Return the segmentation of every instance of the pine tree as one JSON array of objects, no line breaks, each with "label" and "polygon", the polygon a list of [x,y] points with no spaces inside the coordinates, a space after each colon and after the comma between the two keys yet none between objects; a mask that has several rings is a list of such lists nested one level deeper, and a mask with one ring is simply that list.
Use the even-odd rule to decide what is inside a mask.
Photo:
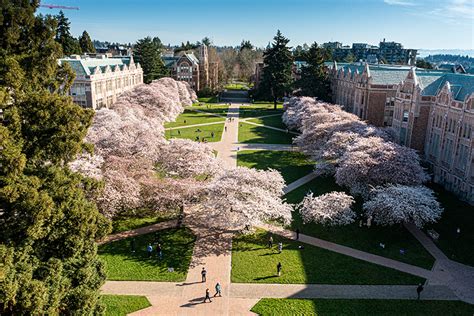
[{"label": "pine tree", "polygon": [[99,289],[105,280],[104,268],[97,255],[95,240],[107,233],[109,225],[93,203],[87,200],[84,190],[94,189],[95,184],[90,180],[70,171],[67,165],[79,152],[89,147],[82,141],[91,123],[93,112],[76,105],[63,93],[70,88],[74,75],[70,68],[58,66],[57,59],[61,57],[61,47],[55,40],[58,22],[51,16],[34,16],[39,1],[10,0],[1,4],[2,18],[0,44],[0,108],[4,111],[0,124],[0,273],[3,277],[0,288],[0,315],[84,315],[99,314],[104,311],[100,302]]},{"label": "pine tree", "polygon": [[63,55],[67,56],[74,54],[81,54],[81,46],[79,43],[79,41],[70,34],[70,23],[68,19],[64,14],[62,10],[56,17],[58,24],[56,37],[56,41],[61,45],[63,51]]},{"label": "pine tree", "polygon": [[160,40],[156,36],[153,40],[151,37],[146,37],[146,38],[138,40],[134,48],[134,53],[135,61],[139,62],[143,70],[144,74],[144,82],[149,83],[153,80],[161,78],[168,75],[168,71],[165,66],[161,58],[161,53],[162,45]]},{"label": "pine tree", "polygon": [[328,52],[323,48],[318,47],[318,43],[313,43],[308,51],[302,51],[302,59],[306,62],[306,66],[302,66],[301,77],[296,83],[296,87],[301,88],[301,94],[304,96],[316,97],[321,100],[329,102],[331,101],[330,92],[330,82],[327,74],[324,68],[324,61],[329,58]]},{"label": "pine tree", "polygon": [[259,94],[272,100],[276,109],[278,99],[283,97],[286,93],[290,91],[292,80],[291,71],[293,59],[292,57],[291,48],[287,46],[290,40],[283,36],[279,30],[278,30],[273,42],[269,48],[267,48],[263,55],[264,59],[264,65],[262,79],[259,88]]},{"label": "pine tree", "polygon": [[91,39],[87,31],[83,31],[82,35],[79,39],[79,43],[81,47],[82,53],[95,53],[96,51]]}]

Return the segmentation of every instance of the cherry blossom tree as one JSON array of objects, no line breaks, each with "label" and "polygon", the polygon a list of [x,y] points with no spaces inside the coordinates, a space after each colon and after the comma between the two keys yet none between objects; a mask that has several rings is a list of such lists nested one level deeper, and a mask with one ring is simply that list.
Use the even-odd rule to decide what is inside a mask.
[{"label": "cherry blossom tree", "polygon": [[206,144],[200,143],[185,139],[172,139],[166,144],[160,147],[160,151],[155,160],[155,166],[158,172],[166,176],[186,178],[188,177],[203,176],[212,176],[221,170],[221,163],[215,156],[211,147]]},{"label": "cherry blossom tree", "polygon": [[378,187],[372,191],[370,199],[363,204],[363,208],[368,216],[372,216],[376,224],[383,225],[391,225],[408,222],[413,223],[418,227],[422,227],[427,223],[435,223],[441,216],[443,209],[434,196],[434,192],[425,186],[415,186],[391,185],[384,187]]},{"label": "cherry blossom tree", "polygon": [[297,207],[302,217],[304,223],[312,222],[330,226],[347,225],[354,222],[356,216],[355,212],[350,208],[354,202],[354,199],[349,195],[343,192],[338,192],[334,191],[329,193],[314,197],[312,192],[306,195],[301,203]]},{"label": "cherry blossom tree", "polygon": [[366,197],[372,187],[389,184],[419,185],[428,180],[428,176],[420,164],[420,159],[417,153],[412,149],[389,142],[379,137],[370,137],[364,138],[362,137],[357,139],[353,145],[349,146],[347,151],[342,158],[335,175],[336,181],[339,185],[348,187],[352,194],[360,194]]},{"label": "cherry blossom tree", "polygon": [[284,202],[281,198],[284,194],[283,190],[285,183],[280,173],[274,170],[263,171],[244,167],[238,167],[225,170],[214,178],[209,185],[205,196],[202,201],[202,208],[206,213],[213,226],[232,229],[243,229],[246,225],[251,226],[257,225],[267,220],[276,219],[288,224],[291,220],[291,215],[292,209],[291,205]]}]

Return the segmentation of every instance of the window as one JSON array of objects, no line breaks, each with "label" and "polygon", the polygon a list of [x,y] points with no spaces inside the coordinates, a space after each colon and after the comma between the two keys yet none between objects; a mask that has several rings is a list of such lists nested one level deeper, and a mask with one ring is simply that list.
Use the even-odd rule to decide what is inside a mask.
[{"label": "window", "polygon": [[448,138],[446,141],[445,145],[443,149],[443,161],[447,163],[451,163],[452,157],[453,146],[453,142],[452,140]]},{"label": "window", "polygon": [[408,122],[409,115],[409,111],[407,110],[403,110],[403,117],[402,121],[404,122]]},{"label": "window", "polygon": [[433,156],[436,156],[438,151],[439,143],[439,134],[434,133],[432,137],[431,147],[430,152]]},{"label": "window", "polygon": [[463,144],[460,144],[459,149],[459,151],[457,159],[457,165],[460,170],[464,171],[466,170],[469,152],[469,147]]},{"label": "window", "polygon": [[401,145],[405,145],[406,143],[406,128],[403,128],[403,126],[400,130],[400,143]]}]

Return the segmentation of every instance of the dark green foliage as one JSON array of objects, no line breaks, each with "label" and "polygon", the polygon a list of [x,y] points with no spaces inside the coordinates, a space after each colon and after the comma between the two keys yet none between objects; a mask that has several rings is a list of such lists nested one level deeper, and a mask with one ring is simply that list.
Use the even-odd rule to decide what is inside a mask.
[{"label": "dark green foliage", "polygon": [[328,53],[324,48],[320,48],[315,41],[308,50],[302,52],[302,60],[308,64],[302,68],[301,77],[296,83],[296,86],[301,89],[299,93],[303,96],[317,97],[319,99],[325,101],[331,101],[330,86],[328,75],[324,68],[324,61],[329,58]]},{"label": "dark green foliage", "polygon": [[278,30],[273,43],[263,54],[264,60],[264,65],[262,79],[260,84],[258,93],[261,98],[274,102],[275,110],[277,106],[277,100],[281,98],[291,90],[292,77],[291,74],[292,63],[293,59],[291,51],[291,47],[288,47],[289,40],[283,36],[279,30]]},{"label": "dark green foliage", "polygon": [[432,69],[434,68],[432,64],[424,59],[417,59],[416,63],[416,67],[421,68],[428,69]]},{"label": "dark green foliage", "polygon": [[86,147],[82,140],[91,122],[92,113],[72,103],[71,99],[63,95],[69,88],[74,78],[71,68],[58,66],[57,60],[62,54],[60,44],[55,41],[57,22],[52,16],[34,16],[38,2],[16,0],[1,3],[2,16],[0,44],[0,107],[3,111],[3,118],[0,125],[0,253],[0,274],[3,280],[0,289],[0,315],[81,315],[102,314],[103,308],[99,302],[99,289],[105,279],[104,269],[97,256],[95,240],[108,232],[110,224],[99,213],[95,205],[86,199],[85,188],[90,193],[96,185],[92,181],[70,171],[66,165]]},{"label": "dark green foliage", "polygon": [[79,43],[82,51],[82,53],[95,53],[96,51],[91,39],[87,31],[84,31],[79,39]]},{"label": "dark green foliage", "polygon": [[154,80],[164,77],[168,75],[168,71],[165,66],[161,58],[161,54],[162,44],[160,39],[156,37],[152,39],[151,37],[146,37],[146,38],[138,40],[134,48],[134,52],[135,61],[140,63],[144,73],[144,82],[149,83]]},{"label": "dark green foliage", "polygon": [[240,51],[245,50],[243,49],[253,50],[254,48],[254,47],[249,40],[242,40],[241,44],[240,45]]},{"label": "dark green foliage", "polygon": [[56,41],[62,46],[63,54],[64,55],[80,54],[82,51],[81,46],[78,39],[74,38],[70,33],[70,23],[68,19],[67,19],[64,14],[62,10],[56,18],[58,23],[56,38]]}]

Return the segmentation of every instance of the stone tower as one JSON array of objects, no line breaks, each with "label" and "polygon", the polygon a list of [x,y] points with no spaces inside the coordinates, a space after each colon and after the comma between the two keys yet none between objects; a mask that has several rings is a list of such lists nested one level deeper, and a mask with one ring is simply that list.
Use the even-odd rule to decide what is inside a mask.
[{"label": "stone tower", "polygon": [[207,46],[203,43],[199,48],[199,67],[200,81],[200,85],[197,90],[201,90],[204,88],[209,87],[209,67],[208,50]]}]

